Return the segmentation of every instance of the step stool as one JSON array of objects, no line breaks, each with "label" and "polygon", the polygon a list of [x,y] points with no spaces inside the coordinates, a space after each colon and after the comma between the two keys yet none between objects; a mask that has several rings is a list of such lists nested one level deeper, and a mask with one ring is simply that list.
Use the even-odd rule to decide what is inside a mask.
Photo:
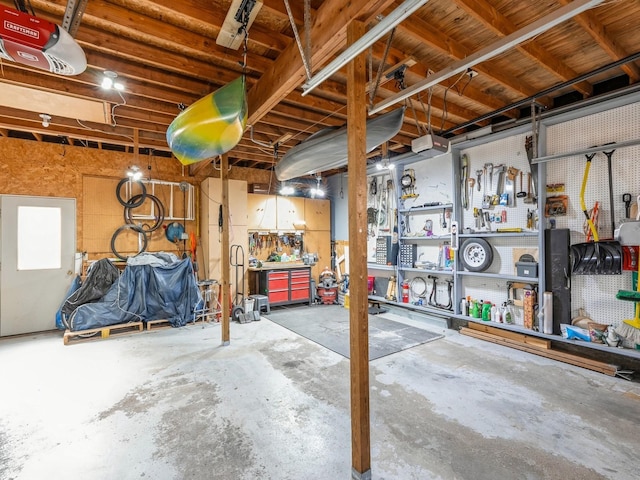
[{"label": "step stool", "polygon": [[270,313],[270,306],[268,297],[265,295],[259,295],[255,294],[257,295],[250,295],[249,298],[254,300],[254,311],[261,312],[262,308],[262,307],[266,307],[266,314]]}]

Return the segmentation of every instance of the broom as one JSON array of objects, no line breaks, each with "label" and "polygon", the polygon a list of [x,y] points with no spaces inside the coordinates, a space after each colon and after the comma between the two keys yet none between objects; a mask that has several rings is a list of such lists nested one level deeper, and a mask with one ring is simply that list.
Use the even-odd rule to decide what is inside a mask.
[{"label": "broom", "polygon": [[636,287],[636,291],[619,290],[615,297],[621,300],[631,301],[635,301],[635,318],[631,319],[625,319],[622,324],[614,329],[619,336],[626,338],[632,345],[640,345],[640,259],[636,260],[638,267],[638,274]]}]

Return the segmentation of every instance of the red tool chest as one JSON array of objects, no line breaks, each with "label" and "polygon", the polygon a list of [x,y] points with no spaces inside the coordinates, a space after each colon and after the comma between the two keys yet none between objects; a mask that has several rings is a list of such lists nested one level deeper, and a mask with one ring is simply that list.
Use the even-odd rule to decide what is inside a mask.
[{"label": "red tool chest", "polygon": [[297,269],[271,270],[260,272],[259,279],[259,293],[263,294],[268,296],[270,305],[282,305],[292,303],[311,302],[310,287],[310,268],[299,268]]}]

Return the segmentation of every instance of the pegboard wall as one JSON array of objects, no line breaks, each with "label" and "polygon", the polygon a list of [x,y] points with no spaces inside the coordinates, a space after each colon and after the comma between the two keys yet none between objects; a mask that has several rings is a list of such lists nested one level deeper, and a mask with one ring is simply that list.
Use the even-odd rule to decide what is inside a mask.
[{"label": "pegboard wall", "polygon": [[439,202],[444,204],[453,202],[452,173],[452,159],[451,155],[444,155],[431,159],[427,159],[412,163],[398,169],[398,179],[402,176],[404,171],[408,169],[413,169],[415,173],[415,192],[417,196],[413,198],[408,198],[400,202],[399,209],[406,209],[427,203]]},{"label": "pegboard wall", "polygon": [[[525,148],[526,134],[521,134],[470,148],[461,151],[461,156],[466,154],[469,159],[469,176],[476,180],[467,209],[462,210],[461,232],[469,233],[467,229],[484,232],[489,231],[489,226],[476,228],[474,214],[474,208],[482,209],[483,195],[495,195],[499,188],[496,167],[502,165],[515,168],[522,173],[522,187],[520,183],[520,175],[515,176],[514,195],[521,191],[528,192],[527,182],[530,171]],[[493,215],[506,211],[506,222],[491,223],[491,228],[522,228],[526,230],[528,209],[537,209],[537,204],[528,204],[524,202],[525,198],[515,198],[512,206],[491,205],[486,211]],[[490,169],[485,172],[484,166],[488,164],[494,165],[494,176],[490,179],[488,173]],[[484,171],[478,183],[477,171]],[[504,180],[500,186],[504,187]],[[480,190],[477,188],[480,183]]]},{"label": "pegboard wall", "polygon": [[[546,131],[548,155],[576,151],[598,145],[640,139],[640,104],[636,103],[548,127]],[[634,303],[617,300],[615,296],[619,289],[632,290],[631,272],[624,272],[620,275],[572,276],[572,317],[577,316],[579,308],[583,308],[588,316],[600,323],[618,325],[624,320],[634,316]],[[547,163],[547,184],[565,183],[565,194],[569,199],[567,215],[554,217],[557,228],[570,228],[572,244],[584,242],[584,215],[581,210],[579,196],[586,160],[584,155],[556,159]],[[640,145],[617,149],[612,156],[613,216],[616,228],[625,217],[625,208],[622,198],[623,193],[630,193],[634,204],[640,192]],[[601,239],[612,238],[607,156],[599,151],[592,160],[585,195],[585,204],[589,210],[599,201],[599,235]]]},{"label": "pegboard wall", "polygon": [[[429,203],[439,202],[443,204],[453,204],[454,189],[452,183],[452,155],[444,155],[434,159],[422,160],[403,166],[399,165],[390,173],[383,173],[368,176],[369,187],[368,206],[376,208],[383,202],[381,195],[375,196],[371,195],[371,183],[373,179],[377,180],[378,193],[386,198],[385,203],[391,208],[386,208],[387,212],[396,207],[402,210]],[[451,213],[449,208],[444,219],[445,212],[441,211],[414,213],[410,216],[410,229],[414,232],[423,228],[427,219],[432,220],[434,236],[450,235]],[[367,262],[375,262],[376,240],[377,235],[389,235],[392,228],[389,215],[385,215],[379,219],[377,228],[368,236]],[[418,249],[421,260],[436,262],[439,254],[439,246],[442,242],[426,240],[419,240]],[[397,201],[403,194],[398,180],[404,175],[407,169],[413,169],[415,180],[414,192],[417,196]],[[401,213],[398,223],[399,231],[401,221],[406,219]],[[389,183],[392,176],[394,181]],[[447,227],[443,227],[445,220]]]},{"label": "pegboard wall", "polygon": [[375,223],[368,223],[367,252],[367,261],[373,263],[376,259],[376,238],[380,235],[391,235],[394,224],[394,213],[397,203],[398,193],[394,176],[394,172],[389,170],[367,176],[368,193],[367,200],[367,210],[374,209],[375,213]]}]

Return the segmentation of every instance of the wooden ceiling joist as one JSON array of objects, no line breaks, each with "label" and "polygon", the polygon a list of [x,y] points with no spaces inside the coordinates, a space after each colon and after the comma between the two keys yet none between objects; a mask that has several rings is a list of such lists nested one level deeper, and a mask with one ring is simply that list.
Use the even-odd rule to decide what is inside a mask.
[{"label": "wooden ceiling joist", "polygon": [[[633,53],[627,51],[609,37],[602,23],[594,11],[588,11],[574,17],[574,21],[578,23],[598,44],[613,60],[619,60]],[[640,81],[640,68],[634,63],[628,63],[620,67],[630,78],[634,82]],[[558,0],[563,6],[571,2],[568,0]]]},{"label": "wooden ceiling joist", "polygon": [[[481,22],[484,26],[500,36],[505,36],[517,31],[520,27],[513,23],[485,0],[455,0],[455,2],[476,19]],[[564,81],[570,80],[580,75],[563,62],[555,58],[534,41],[518,45],[516,48],[527,55],[547,70]],[[575,84],[574,88],[587,96],[591,96],[593,92],[593,87],[588,82],[584,81]]]}]

